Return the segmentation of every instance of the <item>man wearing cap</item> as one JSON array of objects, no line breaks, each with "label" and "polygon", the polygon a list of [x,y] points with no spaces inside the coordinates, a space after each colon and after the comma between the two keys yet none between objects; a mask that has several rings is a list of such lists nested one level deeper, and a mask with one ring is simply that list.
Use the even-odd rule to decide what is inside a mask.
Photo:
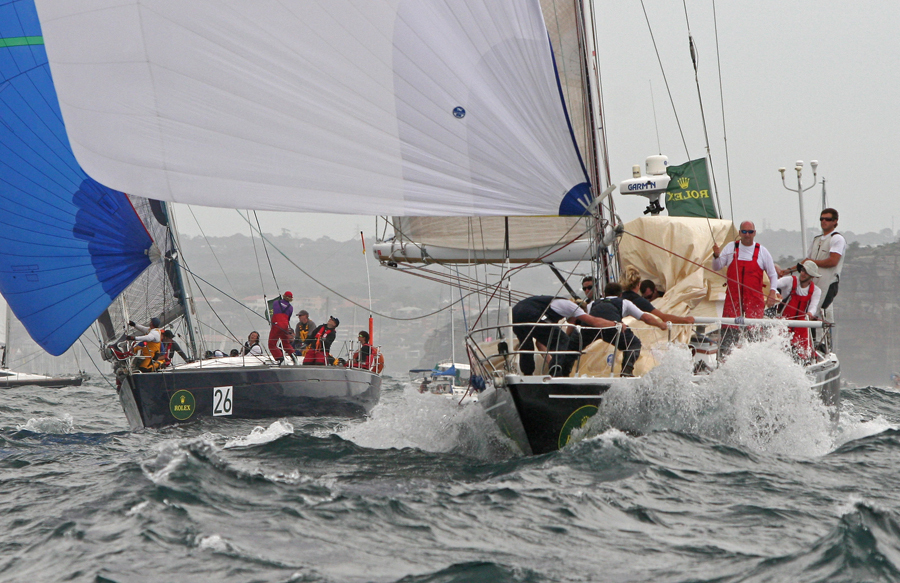
[{"label": "man wearing cap", "polygon": [[293,345],[296,352],[303,356],[308,348],[311,342],[310,338],[313,331],[317,326],[313,321],[309,319],[309,313],[305,310],[298,311],[298,323],[295,328],[295,332]]},{"label": "man wearing cap", "polygon": [[309,365],[317,364],[322,365],[331,363],[330,348],[336,337],[336,329],[339,325],[339,319],[331,315],[326,324],[319,325],[311,334],[310,339],[312,343],[304,356],[303,365]]},{"label": "man wearing cap", "polygon": [[[269,335],[268,346],[270,352],[280,366],[284,362],[284,356],[282,350],[287,353],[296,365],[296,359],[294,355],[294,349],[291,343],[291,339],[292,333],[289,321],[293,311],[291,303],[293,299],[293,294],[289,291],[285,291],[281,298],[274,300],[272,308],[272,324]],[[281,341],[281,348],[277,345]]]},{"label": "man wearing cap", "polygon": [[[770,253],[762,245],[754,242],[756,230],[752,221],[743,221],[740,226],[740,235],[739,240],[727,245],[722,251],[714,241],[712,268],[717,271],[727,267],[727,288],[722,316],[728,318],[763,318],[765,307],[771,307],[777,303],[775,285],[777,278],[776,268]],[[740,328],[733,326],[723,326],[724,332],[720,345],[720,358],[724,359],[740,335]],[[769,275],[769,290],[767,296],[763,294],[763,273]]]},{"label": "man wearing cap", "polygon": [[[813,278],[821,276],[818,267],[814,261],[806,260],[797,267],[798,276],[784,276],[777,281],[777,288],[782,297],[779,307],[779,312],[783,318],[794,320],[804,320],[813,319],[818,308],[822,294],[821,288],[813,283]],[[791,328],[791,343],[793,351],[800,358],[807,361],[812,355],[810,335],[810,328]]]}]

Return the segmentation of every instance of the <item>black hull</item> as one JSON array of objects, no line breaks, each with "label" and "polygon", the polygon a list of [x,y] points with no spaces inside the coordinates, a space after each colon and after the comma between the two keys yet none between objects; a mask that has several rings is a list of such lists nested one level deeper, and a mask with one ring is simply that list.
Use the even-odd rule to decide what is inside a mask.
[{"label": "black hull", "polygon": [[83,381],[82,377],[71,377],[23,380],[6,377],[0,377],[0,389],[4,389],[28,386],[36,386],[48,388],[61,388],[71,386],[81,386]]},{"label": "black hull", "polygon": [[382,377],[367,371],[337,367],[300,366],[296,367],[239,367],[178,369],[156,373],[139,373],[124,376],[118,395],[132,429],[151,428],[190,422],[203,418],[261,419],[288,416],[325,416],[356,417],[366,415],[379,401]]},{"label": "black hull", "polygon": [[[545,376],[529,376],[507,375],[503,386],[491,388],[479,395],[479,405],[483,406],[488,414],[495,418],[503,431],[516,442],[526,455],[547,453],[555,451],[566,445],[572,437],[572,432],[581,427],[598,411],[603,395],[614,381],[620,383],[637,383],[639,379],[571,378],[556,378]],[[834,421],[839,419],[841,402],[840,391],[840,365],[836,358],[832,357],[822,362],[808,367],[807,371],[814,380],[812,389],[817,391],[824,404],[829,407]],[[488,400],[481,395],[489,395],[492,399]],[[511,409],[506,402],[513,404]]]},{"label": "black hull", "polygon": [[535,455],[556,451],[567,444],[571,438],[572,431],[581,427],[596,413],[601,402],[602,396],[610,387],[610,382],[603,379],[589,379],[588,383],[581,379],[554,379],[550,382],[543,382],[549,377],[518,377],[508,376],[506,386],[518,412],[527,439],[528,449]]}]

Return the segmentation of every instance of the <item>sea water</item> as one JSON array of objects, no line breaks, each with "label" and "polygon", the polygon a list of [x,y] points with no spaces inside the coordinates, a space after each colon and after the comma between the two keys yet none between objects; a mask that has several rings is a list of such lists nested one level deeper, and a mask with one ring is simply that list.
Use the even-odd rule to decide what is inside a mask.
[{"label": "sea water", "polygon": [[114,391],[104,378],[66,389],[18,388],[0,392],[0,581],[224,581],[383,582],[717,581],[900,581],[900,403],[900,394],[883,387],[848,388],[843,391],[844,410],[837,423],[810,393],[809,380],[773,340],[741,349],[720,370],[698,383],[684,373],[690,355],[671,349],[638,389],[612,388],[598,414],[569,446],[550,455],[523,457],[478,406],[461,406],[440,396],[419,393],[404,381],[386,379],[382,401],[368,419],[288,418],[259,423],[219,419],[159,430],[129,431]]}]

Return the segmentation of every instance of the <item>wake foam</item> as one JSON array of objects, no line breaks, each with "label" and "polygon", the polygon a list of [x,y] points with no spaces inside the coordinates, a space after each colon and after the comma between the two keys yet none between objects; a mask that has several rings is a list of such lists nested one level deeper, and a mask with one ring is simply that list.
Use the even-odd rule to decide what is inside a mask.
[{"label": "wake foam", "polygon": [[431,452],[450,452],[483,459],[508,458],[517,450],[516,446],[502,434],[494,421],[477,404],[458,405],[456,400],[428,393],[421,393],[411,384],[405,384],[401,395],[389,400],[383,400],[372,411],[369,418],[363,423],[350,425],[336,432],[342,437],[362,446],[376,449],[401,448],[415,448]]},{"label": "wake foam", "polygon": [[631,433],[643,434],[664,430],[684,432],[708,437],[725,443],[742,446],[752,451],[805,456],[821,456],[835,448],[835,430],[828,410],[812,387],[812,380],[787,352],[787,339],[784,334],[774,334],[769,338],[736,349],[725,364],[707,376],[691,377],[691,352],[685,347],[672,345],[655,355],[660,364],[644,377],[637,387],[616,383],[605,395],[599,412],[585,428],[584,435],[589,436],[614,428]]},{"label": "wake foam", "polygon": [[17,431],[27,431],[35,433],[50,434],[69,434],[74,432],[74,424],[73,417],[69,414],[65,414],[62,418],[54,417],[46,417],[32,418],[24,425],[17,425]]},{"label": "wake foam", "polygon": [[276,440],[286,435],[294,434],[294,427],[286,421],[282,420],[278,420],[270,424],[268,428],[258,426],[253,429],[249,435],[243,436],[228,440],[224,445],[224,449],[247,447],[265,444]]}]

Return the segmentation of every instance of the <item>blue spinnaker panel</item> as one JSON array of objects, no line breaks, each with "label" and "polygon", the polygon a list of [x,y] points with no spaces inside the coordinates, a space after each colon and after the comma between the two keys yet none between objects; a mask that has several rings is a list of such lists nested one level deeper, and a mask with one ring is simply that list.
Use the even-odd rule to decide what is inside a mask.
[{"label": "blue spinnaker panel", "polygon": [[69,348],[111,302],[151,263],[146,252],[153,242],[125,194],[101,185],[86,175],[74,158],[66,134],[50,72],[33,0],[22,0],[0,4],[0,291],[34,340],[50,354],[59,355]]}]

